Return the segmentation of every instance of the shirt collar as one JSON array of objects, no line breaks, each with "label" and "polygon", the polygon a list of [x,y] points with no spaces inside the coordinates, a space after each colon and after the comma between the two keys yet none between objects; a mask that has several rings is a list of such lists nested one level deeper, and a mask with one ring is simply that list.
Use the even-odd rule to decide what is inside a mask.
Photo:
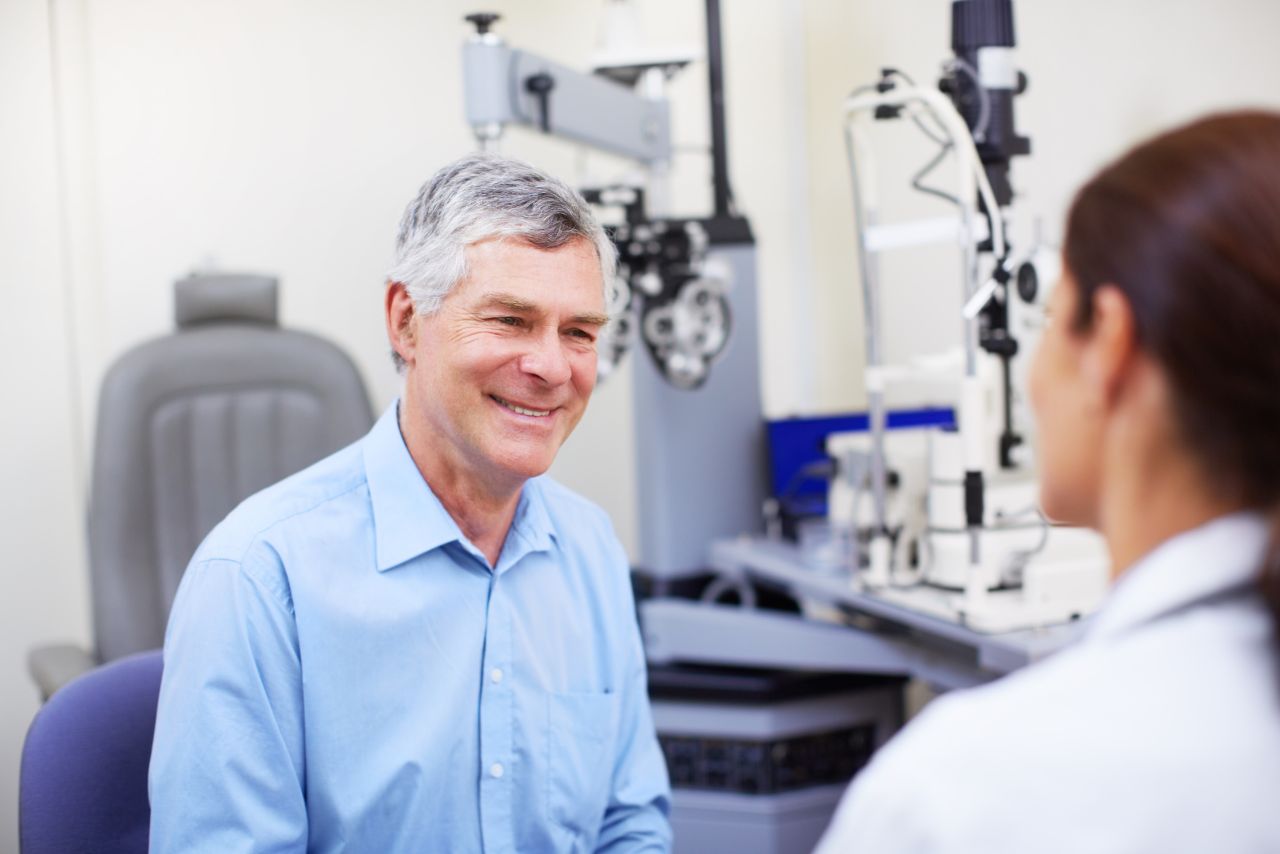
[{"label": "shirt collar", "polygon": [[382,415],[364,440],[363,452],[373,514],[377,568],[380,572],[398,566],[411,559],[448,543],[464,539],[461,531],[430,488],[415,464],[404,442],[398,423],[398,401],[394,401]]},{"label": "shirt collar", "polygon": [[[468,543],[466,538],[421,474],[405,444],[398,425],[398,399],[383,414],[364,440],[363,452],[373,514],[377,568],[380,572],[398,566],[415,557],[452,542]],[[511,565],[526,553],[549,550],[557,534],[548,512],[540,478],[525,483],[499,564]]]},{"label": "shirt collar", "polygon": [[1103,608],[1090,622],[1087,636],[1091,639],[1110,637],[1140,624],[1148,622],[1250,583],[1260,573],[1260,564],[1268,536],[1268,527],[1263,517],[1256,512],[1241,512],[1218,518],[1169,539],[1142,558],[1120,578]]},{"label": "shirt collar", "polygon": [[534,478],[525,483],[508,537],[509,541],[512,534],[519,536],[529,547],[529,551],[544,551],[550,549],[552,538],[558,539],[558,535],[546,506],[546,497],[543,491],[542,478]]}]

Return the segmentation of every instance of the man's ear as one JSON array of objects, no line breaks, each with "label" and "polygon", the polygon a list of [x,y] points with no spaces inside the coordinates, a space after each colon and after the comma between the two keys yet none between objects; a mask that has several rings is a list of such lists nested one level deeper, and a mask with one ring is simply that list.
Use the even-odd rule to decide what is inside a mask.
[{"label": "man's ear", "polygon": [[1123,392],[1133,367],[1138,350],[1133,310],[1127,298],[1120,289],[1113,285],[1102,285],[1092,293],[1092,317],[1085,344],[1082,362],[1086,377],[1099,404],[1110,408]]},{"label": "man's ear", "polygon": [[385,296],[385,318],[389,342],[392,348],[406,364],[412,365],[414,360],[414,347],[416,343],[416,326],[413,322],[416,312],[414,304],[404,284],[397,282],[389,282]]}]

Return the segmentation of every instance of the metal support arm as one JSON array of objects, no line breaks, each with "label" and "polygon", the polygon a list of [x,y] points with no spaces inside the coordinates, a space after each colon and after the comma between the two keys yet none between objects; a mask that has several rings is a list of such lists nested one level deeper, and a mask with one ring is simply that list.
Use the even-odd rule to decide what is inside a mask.
[{"label": "metal support arm", "polygon": [[479,136],[495,139],[505,125],[516,124],[529,126],[603,150],[650,164],[665,162],[671,155],[669,105],[664,101],[648,99],[604,77],[578,72],[526,51],[516,50],[487,35],[464,45],[463,64],[467,119]]}]

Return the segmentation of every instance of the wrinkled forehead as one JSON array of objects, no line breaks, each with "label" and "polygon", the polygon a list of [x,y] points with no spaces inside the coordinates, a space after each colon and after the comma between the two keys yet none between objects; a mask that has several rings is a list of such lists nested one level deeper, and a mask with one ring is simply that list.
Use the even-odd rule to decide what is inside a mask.
[{"label": "wrinkled forehead", "polygon": [[602,266],[593,243],[586,238],[578,237],[553,248],[545,248],[517,238],[488,238],[466,246],[466,273],[453,290],[465,294],[468,301],[483,300],[530,306],[551,302],[576,304],[578,311],[603,313],[605,294]]}]

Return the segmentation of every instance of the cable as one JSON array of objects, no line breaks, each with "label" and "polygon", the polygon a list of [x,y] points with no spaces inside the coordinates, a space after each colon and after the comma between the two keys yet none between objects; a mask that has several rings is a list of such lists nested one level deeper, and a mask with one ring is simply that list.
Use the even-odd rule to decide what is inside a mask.
[{"label": "cable", "polygon": [[[961,202],[956,196],[945,191],[924,184],[923,179],[941,164],[949,152],[953,149],[953,145],[946,137],[945,129],[939,124],[937,128],[932,128],[924,121],[919,110],[912,107],[907,107],[907,115],[915,126],[929,139],[940,147],[936,155],[911,177],[910,186],[921,193],[931,195],[958,206]],[[896,77],[900,78],[910,86],[915,87],[915,81],[911,76],[899,69],[890,67],[883,70],[882,81]],[[878,85],[864,85],[854,90],[850,95],[850,98],[867,91],[881,91]],[[938,123],[938,118],[926,110],[926,114],[933,122]]]},{"label": "cable", "polygon": [[947,155],[954,148],[950,142],[944,142],[936,154],[928,163],[912,176],[910,186],[917,191],[937,197],[957,206],[961,204],[960,199],[951,193],[924,184],[923,179],[943,162]]},{"label": "cable", "polygon": [[[1051,524],[1038,505],[1032,505],[1015,512],[1006,513],[998,511],[995,515],[995,521],[999,522],[1010,521],[1031,515],[1035,516],[1039,526],[1041,535],[1039,541],[1033,548],[1016,551],[1023,565],[1033,557],[1045,549],[1048,541]],[[998,525],[992,528],[997,531],[1002,527],[1017,527]]]},{"label": "cable", "polygon": [[[960,205],[961,201],[954,195],[923,183],[924,178],[940,165],[954,146],[945,136],[945,131],[939,132],[926,124],[917,110],[910,110],[909,117],[915,125],[926,137],[941,147],[940,151],[922,168],[911,177],[910,186],[919,192],[937,197],[955,205]],[[969,76],[979,96],[979,117],[972,134],[975,141],[983,141],[990,119],[990,106],[988,93],[981,85],[976,72],[969,63],[959,57],[946,64],[947,70],[954,74],[956,70],[962,71]],[[885,77],[900,77],[910,85],[915,86],[914,80],[904,72],[891,68],[885,70]],[[930,118],[937,123],[937,117],[929,112]]]},{"label": "cable", "polygon": [[[937,129],[929,129],[918,112],[913,110],[908,114],[912,121],[924,134],[938,145],[949,146],[950,144],[946,138],[946,133],[939,123]],[[885,79],[892,77],[899,77],[912,87],[916,86],[914,79],[904,72],[896,68],[885,68],[883,74]],[[929,118],[935,122],[939,120],[929,112]],[[874,87],[861,87],[865,88],[876,88]]]},{"label": "cable", "polygon": [[979,117],[972,131],[973,138],[977,142],[984,142],[990,119],[990,110],[989,93],[982,85],[977,72],[968,62],[961,58],[957,57],[948,62],[943,68],[963,70],[970,78],[975,90],[979,95]]}]

